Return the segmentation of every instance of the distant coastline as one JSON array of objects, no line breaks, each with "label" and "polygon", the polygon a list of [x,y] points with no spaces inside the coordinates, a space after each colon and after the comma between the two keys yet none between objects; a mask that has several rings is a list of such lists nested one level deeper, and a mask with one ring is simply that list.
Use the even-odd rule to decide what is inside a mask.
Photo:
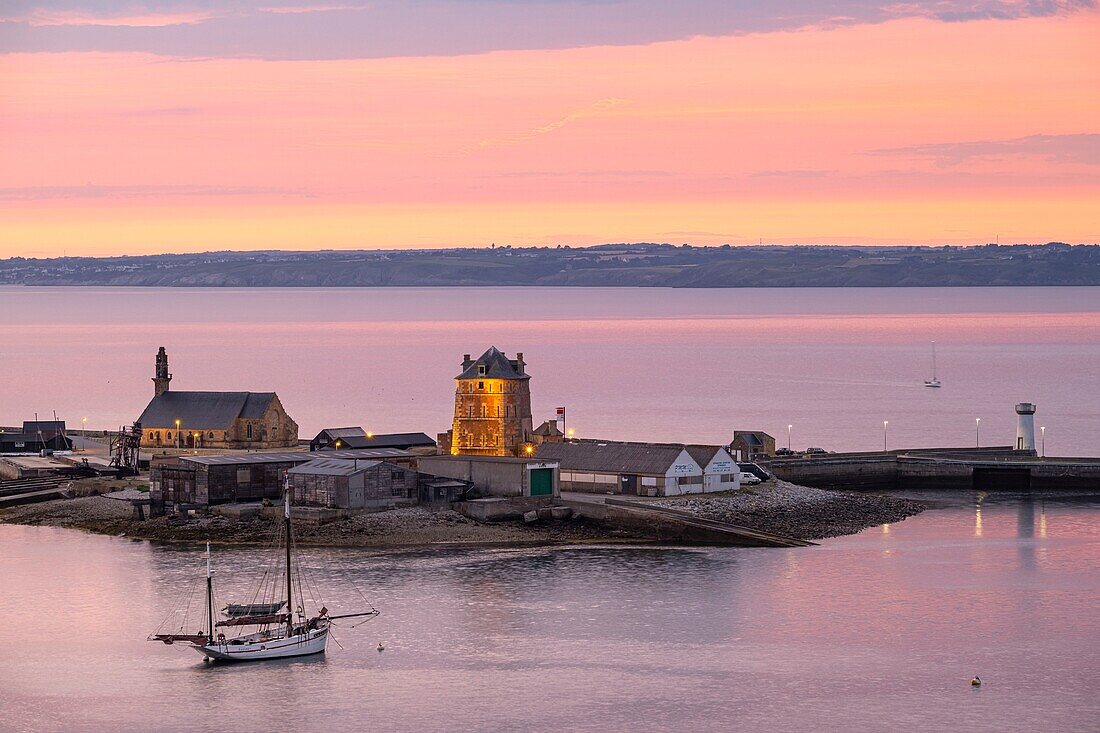
[{"label": "distant coastline", "polygon": [[1100,245],[1052,243],[1036,245],[940,246],[795,246],[699,247],[665,244],[611,244],[586,247],[508,247],[420,250],[218,252],[111,257],[13,258],[0,260],[0,285],[51,286],[206,287],[474,287],[497,286],[706,288],[1100,286]]}]

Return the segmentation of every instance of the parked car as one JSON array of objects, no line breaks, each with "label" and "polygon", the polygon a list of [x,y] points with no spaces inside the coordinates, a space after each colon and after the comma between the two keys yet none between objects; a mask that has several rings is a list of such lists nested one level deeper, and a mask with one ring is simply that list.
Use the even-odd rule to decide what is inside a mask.
[{"label": "parked car", "polygon": [[796,454],[793,450],[786,448],[778,448],[775,453],[776,456],[790,456]]},{"label": "parked car", "polygon": [[818,447],[810,447],[805,450],[805,454],[823,454],[827,452],[825,449]]},{"label": "parked car", "polygon": [[745,472],[740,472],[739,479],[741,485],[753,485],[761,483],[761,479],[753,473]]}]

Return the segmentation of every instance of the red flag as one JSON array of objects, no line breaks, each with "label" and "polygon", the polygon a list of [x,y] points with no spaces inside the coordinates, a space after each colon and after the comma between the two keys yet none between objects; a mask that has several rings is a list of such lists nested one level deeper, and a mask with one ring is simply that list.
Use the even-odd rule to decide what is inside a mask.
[{"label": "red flag", "polygon": [[565,413],[565,407],[557,407],[556,411],[557,415],[562,415],[562,417]]}]

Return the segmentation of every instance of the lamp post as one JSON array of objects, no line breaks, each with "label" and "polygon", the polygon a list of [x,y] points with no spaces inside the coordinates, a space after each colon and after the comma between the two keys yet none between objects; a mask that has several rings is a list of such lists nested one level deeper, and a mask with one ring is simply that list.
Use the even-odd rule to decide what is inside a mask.
[{"label": "lamp post", "polygon": [[82,452],[86,452],[87,434],[86,424],[87,422],[87,417],[83,417],[81,421],[82,425],[82,435],[83,445]]},{"label": "lamp post", "polygon": [[337,439],[335,442],[335,449],[338,450],[341,448],[341,440]]},{"label": "lamp post", "polygon": [[980,425],[981,419],[979,416],[976,420],[976,448],[980,448]]},{"label": "lamp post", "polygon": [[889,421],[884,419],[883,423],[884,431],[884,452],[888,452],[888,427]]},{"label": "lamp post", "polygon": [[788,424],[788,444],[787,448],[789,453],[791,450],[791,433],[793,426],[794,425]]},{"label": "lamp post", "polygon": [[179,418],[175,420],[176,433],[176,437],[177,449],[179,449],[181,443],[180,432],[180,428],[181,422]]},{"label": "lamp post", "polygon": [[1041,457],[1045,458],[1045,426],[1040,426],[1041,436]]},{"label": "lamp post", "polygon": [[196,450],[196,454],[199,447],[199,439],[200,435],[196,432],[192,432],[193,442],[193,446]]},{"label": "lamp post", "polygon": [[568,439],[573,439],[575,435],[575,431],[573,428],[569,428],[566,434]]}]

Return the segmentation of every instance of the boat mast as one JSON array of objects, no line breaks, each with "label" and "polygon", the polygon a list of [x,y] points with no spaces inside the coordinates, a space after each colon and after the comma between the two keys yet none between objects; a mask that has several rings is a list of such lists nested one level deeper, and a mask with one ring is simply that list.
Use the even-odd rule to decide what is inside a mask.
[{"label": "boat mast", "polygon": [[932,344],[932,351],[933,381],[936,381],[937,377],[936,372],[936,359],[935,342],[933,339]]},{"label": "boat mast", "polygon": [[208,643],[213,645],[214,635],[214,627],[212,583],[212,572],[210,542],[207,542],[206,548],[207,570],[207,594],[208,616]]},{"label": "boat mast", "polygon": [[289,478],[287,474],[284,487],[285,495],[284,514],[286,554],[286,585],[288,618],[287,625],[287,631],[288,637],[293,635],[294,609],[292,602],[291,546],[291,522],[290,499],[290,483]]}]

